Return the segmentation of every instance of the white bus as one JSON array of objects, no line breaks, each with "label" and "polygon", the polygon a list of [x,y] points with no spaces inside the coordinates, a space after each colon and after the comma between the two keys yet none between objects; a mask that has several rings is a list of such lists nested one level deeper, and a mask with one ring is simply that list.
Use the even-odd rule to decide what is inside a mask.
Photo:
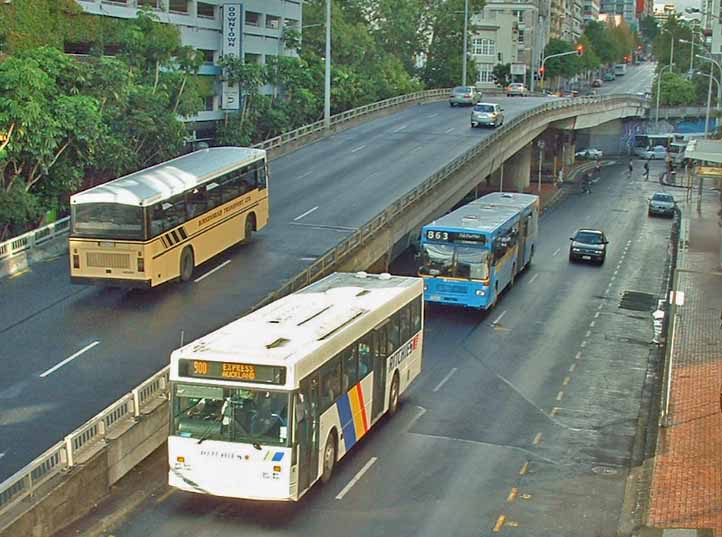
[{"label": "white bus", "polygon": [[394,414],[400,397],[421,371],[423,331],[423,281],[417,278],[382,275],[335,273],[297,292],[287,296],[174,351],[171,356],[171,429],[169,439],[169,485],[187,491],[218,496],[262,500],[297,501],[317,480],[328,481],[337,461],[349,451],[385,413]]}]

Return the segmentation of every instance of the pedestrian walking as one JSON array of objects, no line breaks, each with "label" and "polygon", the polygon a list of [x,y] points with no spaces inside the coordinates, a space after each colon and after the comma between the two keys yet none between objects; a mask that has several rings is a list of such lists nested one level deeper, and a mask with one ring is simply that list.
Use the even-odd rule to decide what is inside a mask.
[{"label": "pedestrian walking", "polygon": [[645,160],[644,167],[645,181],[648,180],[649,176],[649,162]]},{"label": "pedestrian walking", "polygon": [[628,163],[628,176],[631,177],[633,172],[633,163],[631,159],[630,159]]},{"label": "pedestrian walking", "polygon": [[558,178],[557,182],[559,186],[561,186],[563,182],[564,171],[562,166],[562,168],[560,168],[558,174]]}]

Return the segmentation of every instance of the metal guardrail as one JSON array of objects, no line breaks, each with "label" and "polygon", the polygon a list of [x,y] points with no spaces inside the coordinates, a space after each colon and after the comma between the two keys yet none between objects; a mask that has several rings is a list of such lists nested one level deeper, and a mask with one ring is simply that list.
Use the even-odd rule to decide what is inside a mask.
[{"label": "metal guardrail", "polygon": [[12,238],[0,244],[0,260],[8,258],[41,245],[46,242],[56,237],[68,233],[70,226],[70,217],[65,217],[53,223]]},{"label": "metal guardrail", "polygon": [[[34,230],[0,243],[0,261],[36,247],[51,239],[69,232],[70,224],[70,217],[65,217],[52,224]],[[342,112],[329,117],[331,127],[373,112],[411,102],[421,101],[448,95],[449,89],[435,89],[395,97]],[[307,136],[324,130],[324,121],[318,121],[254,145],[252,147],[266,150],[278,148],[288,143],[297,141]]]},{"label": "metal guardrail", "polygon": [[128,418],[139,419],[145,407],[158,399],[167,396],[169,368],[167,366],[67,436],[33,461],[0,484],[0,515],[27,498],[32,498],[40,486],[53,477],[76,466],[79,453],[105,439],[112,430],[122,424]]},{"label": "metal guardrail", "polygon": [[[683,107],[667,107],[659,107],[659,116],[661,119],[670,118],[680,118],[691,117],[704,118],[707,110],[705,106]],[[712,107],[710,113],[713,116],[722,112],[722,107]],[[656,114],[655,106],[651,106],[649,110],[650,116],[654,117]]]},{"label": "metal guardrail", "polygon": [[[122,423],[124,418],[140,418],[144,406],[151,401],[167,394],[169,368],[167,366],[67,436],[40,456],[0,484],[0,515],[22,500],[33,496],[39,486],[60,473],[68,470],[76,464],[78,454],[105,438],[112,429]],[[453,173],[477,155],[502,139],[513,135],[512,130],[524,122],[551,111],[604,103],[636,104],[643,106],[642,100],[627,96],[610,97],[585,97],[551,101],[524,113],[510,121],[462,155],[445,165],[416,188],[401,197],[283,286],[260,301],[253,309],[258,308],[299,289],[327,274],[352,251],[364,245],[375,232],[383,227],[401,212],[427,194]]]}]

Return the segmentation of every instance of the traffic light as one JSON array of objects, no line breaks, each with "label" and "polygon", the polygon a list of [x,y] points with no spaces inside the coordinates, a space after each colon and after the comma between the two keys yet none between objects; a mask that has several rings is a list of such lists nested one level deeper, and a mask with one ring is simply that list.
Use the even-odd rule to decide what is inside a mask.
[{"label": "traffic light", "polygon": [[584,46],[580,44],[580,45],[577,46],[576,49],[577,56],[582,56],[584,52]]},{"label": "traffic light", "polygon": [[540,78],[544,76],[544,74],[545,66],[544,68],[543,66],[539,68],[539,76]]}]

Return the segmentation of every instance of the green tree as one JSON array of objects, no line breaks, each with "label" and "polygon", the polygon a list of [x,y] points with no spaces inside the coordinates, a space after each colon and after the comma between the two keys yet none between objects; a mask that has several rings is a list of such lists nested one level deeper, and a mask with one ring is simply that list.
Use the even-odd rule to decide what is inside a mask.
[{"label": "green tree", "polygon": [[[695,83],[676,73],[665,72],[662,76],[660,94],[660,105],[671,106],[682,106],[694,104],[697,99]],[[656,99],[656,86],[655,84],[653,98]]]},{"label": "green tree", "polygon": [[615,46],[612,40],[612,36],[607,26],[601,22],[593,21],[589,21],[585,28],[584,35],[590,44],[592,49],[598,57],[600,62],[604,64],[608,64],[615,63],[617,59],[616,56]]},{"label": "green tree", "polygon": [[640,20],[639,25],[640,32],[642,37],[646,43],[652,43],[656,38],[659,32],[659,25],[656,19],[652,16],[646,15]]},{"label": "green tree", "polygon": [[[653,43],[652,50],[658,61],[657,68],[659,69],[670,62],[672,49],[672,43],[674,40],[674,71],[679,72],[687,72],[690,65],[690,44],[680,42],[683,40],[691,42],[692,36],[692,28],[687,22],[675,17],[670,17],[660,31]],[[696,38],[697,43],[701,43],[701,38]]]},{"label": "green tree", "polygon": [[73,18],[82,13],[82,8],[73,0],[24,0],[19,2],[8,2],[0,5],[0,32],[3,36],[5,43],[4,47],[10,53],[46,46],[62,48],[64,38],[68,33],[72,32]]},{"label": "green tree", "polygon": [[[577,73],[578,56],[570,54],[569,55],[550,59],[546,61],[544,66],[545,70],[544,74],[544,78],[548,83],[551,78],[558,77],[563,77],[567,78],[573,76]],[[556,54],[575,51],[575,47],[570,43],[564,40],[554,38],[549,41],[544,51],[544,56],[547,57]]]},{"label": "green tree", "polygon": [[511,64],[507,63],[508,64],[496,64],[492,71],[492,75],[494,79],[496,84],[502,87],[508,86],[511,82]]}]

